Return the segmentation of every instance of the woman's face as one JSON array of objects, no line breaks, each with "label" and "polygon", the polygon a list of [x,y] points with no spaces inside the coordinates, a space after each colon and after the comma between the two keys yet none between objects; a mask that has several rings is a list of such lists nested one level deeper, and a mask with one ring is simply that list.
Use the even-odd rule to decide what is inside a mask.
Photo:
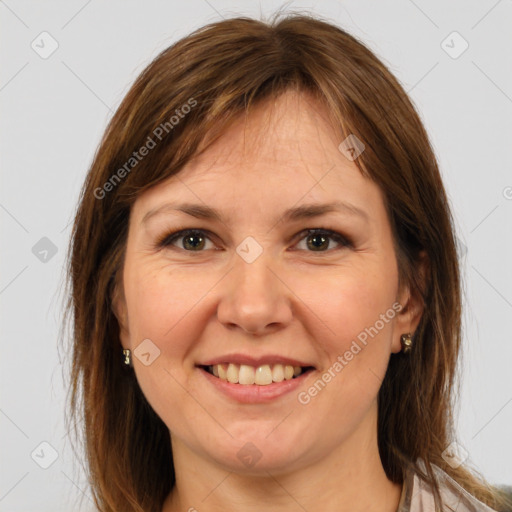
[{"label": "woman's face", "polygon": [[[361,175],[354,162],[341,152],[324,108],[307,95],[288,92],[279,98],[272,109],[269,102],[259,105],[247,120],[239,119],[217,142],[175,176],[138,197],[131,212],[122,285],[114,304],[120,322],[122,347],[131,349],[136,377],[147,400],[169,428],[174,450],[183,450],[228,469],[250,473],[297,469],[336,452],[348,456],[376,447],[376,398],[392,352],[400,351],[400,334],[413,331],[417,324],[406,307],[409,297],[407,288],[399,293],[397,267],[390,226],[379,187]],[[342,204],[320,214],[311,208],[338,202]],[[301,367],[302,374],[290,379],[294,367]],[[199,232],[182,233],[173,238],[171,233],[193,229]]]}]

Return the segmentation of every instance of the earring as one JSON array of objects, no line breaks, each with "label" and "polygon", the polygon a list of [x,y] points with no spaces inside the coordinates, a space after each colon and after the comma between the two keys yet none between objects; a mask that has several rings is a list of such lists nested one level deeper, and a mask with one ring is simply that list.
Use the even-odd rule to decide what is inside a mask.
[{"label": "earring", "polygon": [[124,365],[128,366],[132,366],[131,355],[131,351],[128,349],[123,349],[124,361]]},{"label": "earring", "polygon": [[408,333],[406,334],[401,335],[401,344],[403,353],[406,354],[410,353],[413,344],[412,337],[412,333]]}]

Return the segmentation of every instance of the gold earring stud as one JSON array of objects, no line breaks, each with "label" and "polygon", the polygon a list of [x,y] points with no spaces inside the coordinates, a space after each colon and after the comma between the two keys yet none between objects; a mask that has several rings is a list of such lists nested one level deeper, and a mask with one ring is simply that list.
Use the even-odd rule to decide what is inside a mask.
[{"label": "gold earring stud", "polygon": [[123,349],[124,361],[123,361],[126,366],[132,366],[131,355],[131,351],[128,349]]},{"label": "gold earring stud", "polygon": [[412,333],[409,333],[401,335],[401,344],[403,353],[406,354],[410,353],[412,348],[413,343],[412,338]]}]

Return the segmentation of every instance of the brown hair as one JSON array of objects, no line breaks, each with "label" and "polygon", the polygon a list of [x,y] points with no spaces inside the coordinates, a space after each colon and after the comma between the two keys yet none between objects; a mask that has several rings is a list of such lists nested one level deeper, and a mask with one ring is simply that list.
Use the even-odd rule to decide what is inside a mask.
[{"label": "brown hair", "polygon": [[[423,298],[424,312],[414,338],[412,355],[393,354],[378,397],[378,437],[380,456],[389,480],[402,483],[406,469],[423,459],[427,470],[424,478],[432,484],[439,501],[438,489],[431,464],[439,466],[477,498],[493,507],[500,503],[498,493],[463,467],[451,468],[440,455],[453,439],[452,403],[456,366],[460,346],[461,288],[452,217],[434,153],[417,112],[398,81],[366,46],[332,23],[307,15],[276,16],[270,23],[241,17],[206,25],[160,53],[138,77],[111,120],[88,173],[82,192],[73,228],[68,269],[71,292],[68,306],[73,318],[73,340],[70,405],[75,421],[83,420],[86,459],[95,502],[101,511],[159,511],[175,480],[168,428],[149,406],[132,371],[123,370],[118,324],[112,310],[112,293],[123,262],[131,206],[140,193],[179,172],[186,162],[221,136],[227,124],[264,99],[273,99],[289,88],[311,93],[326,106],[341,140],[354,133],[367,147],[355,162],[362,173],[381,186],[393,232],[400,282],[410,284]],[[420,285],[415,268],[422,248],[428,255],[429,268],[426,287]],[[133,154],[149,142],[150,137],[156,145],[141,159]]]}]

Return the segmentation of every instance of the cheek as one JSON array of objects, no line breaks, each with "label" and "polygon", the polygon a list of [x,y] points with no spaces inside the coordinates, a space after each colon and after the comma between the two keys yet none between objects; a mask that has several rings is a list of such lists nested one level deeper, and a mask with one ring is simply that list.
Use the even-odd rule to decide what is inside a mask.
[{"label": "cheek", "polygon": [[[363,269],[351,268],[320,278],[303,278],[301,288],[297,293],[318,317],[319,321],[324,323],[330,344],[337,344],[340,349],[345,349],[346,345],[376,324],[379,331],[387,331],[390,323],[385,321],[382,325],[381,315],[387,316],[386,321],[391,319],[395,316],[390,310],[396,296],[395,276],[390,268],[387,272],[381,270],[373,272],[368,266]],[[364,338],[364,333],[360,338]]]},{"label": "cheek", "polygon": [[306,301],[313,311],[318,312],[320,323],[329,327],[321,331],[326,335],[315,339],[320,339],[326,362],[323,371],[335,376],[332,380],[332,389],[336,391],[341,409],[354,411],[363,406],[363,401],[374,400],[386,371],[391,350],[393,327],[396,312],[392,307],[396,297],[395,279],[391,269],[387,272],[373,272],[367,270],[353,271],[320,282],[323,286],[314,288],[315,292],[310,291]]},{"label": "cheek", "polygon": [[187,274],[163,265],[147,265],[128,262],[125,268],[125,290],[128,309],[130,340],[134,349],[145,339],[149,339],[161,350],[159,355],[148,367],[135,360],[134,365],[137,380],[147,400],[165,424],[174,429],[185,432],[189,426],[190,416],[171,414],[175,411],[190,411],[194,404],[186,390],[188,374],[193,365],[188,355],[194,344],[201,334],[201,326],[197,319],[197,315],[206,302],[200,300],[212,285],[191,272]]},{"label": "cheek", "polygon": [[[130,335],[133,343],[146,338],[153,340],[156,344],[162,347],[166,344],[166,349],[171,348],[175,352],[185,348],[193,332],[194,323],[191,321],[201,309],[201,304],[206,292],[213,286],[214,282],[210,284],[207,275],[203,280],[196,274],[189,272],[184,273],[164,267],[144,269],[141,265],[138,269],[127,267],[125,285],[128,309]],[[172,341],[169,347],[168,341]]]}]

